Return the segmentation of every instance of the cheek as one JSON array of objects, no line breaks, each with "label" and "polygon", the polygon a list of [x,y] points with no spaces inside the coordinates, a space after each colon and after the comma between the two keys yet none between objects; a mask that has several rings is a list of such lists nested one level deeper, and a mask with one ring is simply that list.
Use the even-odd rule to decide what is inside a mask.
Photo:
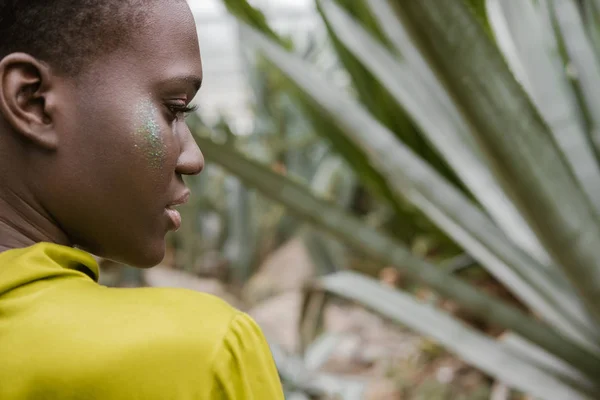
[{"label": "cheek", "polygon": [[164,117],[162,117],[159,110],[149,101],[145,100],[140,102],[136,109],[134,121],[136,121],[133,131],[134,146],[134,150],[155,173],[157,178],[168,173],[170,175],[174,171],[178,155],[179,146],[175,129],[177,129],[177,124],[169,126]]},{"label": "cheek", "polygon": [[158,111],[154,105],[148,101],[143,101],[138,104],[135,114],[136,127],[133,132],[134,144],[137,153],[143,156],[150,167],[157,170],[164,168],[167,157],[167,139],[164,131],[165,127],[160,125]]}]

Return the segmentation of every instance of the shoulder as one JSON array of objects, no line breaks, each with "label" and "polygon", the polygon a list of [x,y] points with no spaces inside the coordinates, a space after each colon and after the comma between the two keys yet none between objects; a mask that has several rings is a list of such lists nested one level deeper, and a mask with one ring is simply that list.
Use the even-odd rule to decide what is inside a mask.
[{"label": "shoulder", "polygon": [[156,345],[165,347],[165,341],[178,348],[185,352],[185,357],[195,355],[200,357],[206,365],[213,369],[223,366],[230,362],[237,361],[250,364],[263,362],[263,358],[271,362],[271,353],[261,328],[249,315],[235,308],[220,298],[207,294],[184,289],[152,289],[148,290],[140,290],[135,301],[143,301],[149,308],[147,318],[143,318],[146,328],[152,327],[155,332]]},{"label": "shoulder", "polygon": [[[212,394],[221,390],[216,387],[215,366],[223,357],[224,351],[234,335],[243,341],[252,340],[256,328],[248,328],[255,324],[250,318],[221,299],[211,295],[183,289],[152,289],[109,289],[101,296],[115,307],[110,313],[103,312],[109,320],[105,322],[100,346],[103,350],[94,361],[101,373],[94,374],[96,379],[101,376],[103,381],[115,382],[107,393],[122,391],[126,382],[138,382],[141,386],[128,384],[133,393],[148,395],[140,398],[168,398],[168,393],[187,394],[181,398],[216,398]],[[119,376],[118,381],[110,377]]]},{"label": "shoulder", "polygon": [[[257,352],[268,351],[266,340],[260,327],[249,315],[235,308],[225,301],[215,296],[186,289],[158,289],[152,288],[127,290],[127,296],[142,315],[139,316],[145,323],[157,328],[167,339],[173,334],[177,340],[190,340],[196,343],[207,342],[215,353],[242,353],[249,354]],[[121,305],[120,312],[131,316],[135,310],[126,310],[128,301],[122,298],[118,300]]]},{"label": "shoulder", "polygon": [[[160,365],[193,363],[200,367],[207,367],[237,318],[242,312],[216,296],[185,289],[155,288],[143,288],[127,289],[86,286],[74,288],[75,292],[63,296],[56,294],[52,302],[45,302],[57,310],[54,315],[61,309],[61,317],[53,323],[57,342],[61,338],[69,338],[73,346],[89,347],[100,354],[100,359],[108,365],[116,363],[124,363],[135,369],[151,364]],[[74,334],[73,327],[77,327]]]},{"label": "shoulder", "polygon": [[[36,379],[36,388],[46,393],[63,391],[66,387],[73,393],[87,393],[92,398],[108,398],[117,400],[134,398],[155,399],[173,398],[190,399],[251,398],[260,399],[283,399],[276,369],[268,346],[258,325],[247,315],[215,296],[184,289],[142,288],[138,289],[115,289],[87,284],[43,292],[34,317],[29,318],[26,327],[27,335],[15,336],[14,343],[19,343],[22,349],[15,354],[27,355],[12,361],[14,365],[29,365],[28,374],[23,377],[21,369],[4,369],[17,379]],[[35,353],[27,352],[27,348],[36,348]]]},{"label": "shoulder", "polygon": [[214,379],[214,393],[218,398],[245,399],[269,399],[278,400],[284,398],[278,372],[273,357],[266,339],[256,322],[248,314],[238,313],[231,322],[220,346],[211,364],[211,372]]},{"label": "shoulder", "polygon": [[128,321],[135,321],[135,324],[129,323],[125,325],[136,331],[143,329],[153,333],[149,337],[158,340],[169,340],[190,341],[197,346],[204,344],[212,349],[223,340],[233,322],[243,313],[218,297],[208,294],[185,289],[153,288],[143,288],[141,289],[107,289],[106,298],[115,304],[110,311],[113,316],[122,319],[124,323]]},{"label": "shoulder", "polygon": [[152,307],[154,311],[168,312],[173,316],[179,316],[183,318],[192,315],[197,316],[200,312],[204,319],[210,318],[212,322],[226,323],[240,313],[240,311],[221,298],[210,294],[187,289],[163,288],[140,288],[136,289],[108,289],[110,292],[114,290],[120,301],[124,303],[131,301],[134,306],[143,306]]},{"label": "shoulder", "polygon": [[145,370],[147,375],[153,375],[160,370],[160,378],[183,384],[187,388],[203,388],[205,398],[283,399],[278,373],[268,343],[259,326],[250,316],[236,309],[217,297],[192,291],[175,289],[131,290],[131,294],[136,294],[136,300],[150,306],[152,316],[141,324],[142,329],[152,333],[140,341],[130,342],[125,352],[129,354],[134,365],[128,365],[127,371]]}]

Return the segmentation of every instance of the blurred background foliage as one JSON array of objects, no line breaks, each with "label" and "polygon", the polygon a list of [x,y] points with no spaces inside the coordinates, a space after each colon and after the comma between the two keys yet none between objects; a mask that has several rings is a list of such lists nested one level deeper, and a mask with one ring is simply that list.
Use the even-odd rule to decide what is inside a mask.
[{"label": "blurred background foliage", "polygon": [[239,25],[246,75],[253,94],[251,132],[238,132],[227,116],[209,124],[197,113],[187,120],[208,162],[203,174],[188,180],[195,197],[182,210],[185,226],[169,238],[168,256],[160,267],[143,272],[103,262],[103,282],[111,286],[181,286],[217,294],[256,317],[270,339],[288,399],[414,399],[591,399],[600,397],[597,379],[600,373],[600,163],[600,67],[599,0],[315,0],[314,6],[327,33],[299,42],[275,29],[260,8],[244,0],[222,0]]}]

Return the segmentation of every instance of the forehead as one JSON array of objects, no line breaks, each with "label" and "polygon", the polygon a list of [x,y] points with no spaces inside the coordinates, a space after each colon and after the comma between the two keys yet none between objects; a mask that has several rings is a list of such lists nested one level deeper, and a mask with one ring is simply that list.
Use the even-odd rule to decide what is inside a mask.
[{"label": "forehead", "polygon": [[186,2],[182,0],[165,0],[154,2],[147,11],[147,23],[141,28],[132,33],[126,44],[113,53],[99,60],[98,66],[102,73],[112,80],[126,80],[129,84],[148,85],[152,86],[161,85],[179,87],[186,86],[194,94],[198,89],[198,81],[202,79],[202,65],[195,23],[193,16]]}]

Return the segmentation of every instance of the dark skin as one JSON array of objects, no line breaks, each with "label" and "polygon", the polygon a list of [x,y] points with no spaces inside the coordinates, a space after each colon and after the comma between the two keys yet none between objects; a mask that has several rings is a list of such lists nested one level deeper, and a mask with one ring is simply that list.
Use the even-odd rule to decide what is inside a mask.
[{"label": "dark skin", "polygon": [[41,241],[79,247],[99,256],[139,267],[151,267],[164,259],[165,235],[178,224],[173,204],[185,201],[188,193],[182,177],[199,173],[205,164],[202,155],[185,123],[181,110],[191,101],[200,87],[202,68],[193,15],[184,1],[159,1],[152,7],[148,28],[138,31],[126,46],[96,59],[77,77],[62,76],[49,65],[25,53],[13,53],[0,60],[0,251],[30,246]]}]

